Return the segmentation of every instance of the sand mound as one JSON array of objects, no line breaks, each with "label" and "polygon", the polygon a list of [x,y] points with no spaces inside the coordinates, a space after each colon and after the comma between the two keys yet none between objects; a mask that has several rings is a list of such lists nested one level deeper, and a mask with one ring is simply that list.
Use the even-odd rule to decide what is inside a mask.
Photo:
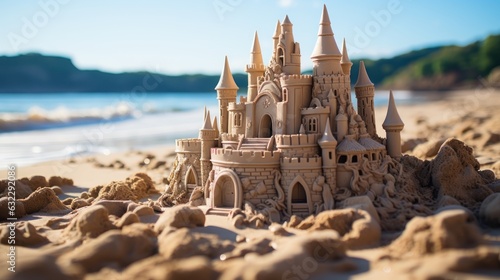
[{"label": "sand mound", "polygon": [[49,178],[48,183],[49,186],[73,186],[74,184],[73,180],[68,178],[64,178],[59,176],[53,176]]},{"label": "sand mound", "polygon": [[48,188],[39,188],[26,198],[17,200],[23,203],[26,213],[29,214],[40,211],[45,212],[56,212],[64,210],[69,210],[59,199],[52,189]]},{"label": "sand mound", "polygon": [[[20,246],[25,246],[27,247],[41,245],[45,244],[49,242],[46,237],[39,234],[36,229],[31,223],[27,222],[20,222],[15,224],[15,245]],[[3,244],[8,245],[8,239],[10,231],[11,230],[9,225],[2,225],[0,228],[0,243]]]},{"label": "sand mound", "polygon": [[[7,218],[11,217],[8,203],[9,201],[8,197],[4,197],[0,198],[0,221],[5,221],[8,219]],[[15,204],[15,208],[14,217],[19,218],[23,217],[26,215],[26,211],[22,202],[16,200]]]},{"label": "sand mound", "polygon": [[108,210],[104,206],[100,205],[95,205],[88,208],[82,209],[78,216],[72,220],[68,227],[65,229],[64,234],[70,237],[85,238],[96,238],[101,234],[111,229],[115,228],[111,222],[108,217]]},{"label": "sand mound", "polygon": [[275,246],[276,250],[272,253],[261,256],[254,255],[245,257],[244,259],[237,259],[232,262],[227,264],[227,267],[221,276],[221,279],[303,279],[310,277],[313,272],[315,275],[330,271],[350,270],[356,268],[354,264],[346,265],[341,261],[345,257],[346,249],[345,245],[339,238],[337,232],[330,230],[323,230],[325,231],[312,232],[306,235],[300,236],[294,236],[280,239]]},{"label": "sand mound", "polygon": [[393,242],[388,248],[391,256],[396,258],[417,257],[442,251],[442,250],[456,248],[470,248],[476,246],[482,242],[480,230],[468,213],[464,210],[452,210],[444,211],[436,215],[424,218],[418,217],[411,220],[407,225],[405,230],[400,237]]},{"label": "sand mound", "polygon": [[187,259],[173,260],[167,259],[160,255],[151,257],[135,263],[129,266],[121,275],[122,278],[127,279],[159,279],[168,280],[187,279],[206,280],[217,279],[219,275],[212,266],[212,264],[208,258],[199,256]]},{"label": "sand mound", "polygon": [[154,183],[150,177],[147,174],[143,173],[136,173],[136,174],[132,176],[127,178],[125,182],[129,185],[134,194],[140,199],[146,197],[150,194],[154,193],[158,193],[158,190],[155,189]]},{"label": "sand mound", "polygon": [[[33,191],[31,187],[27,184],[20,180],[16,180],[15,183],[15,195],[16,199],[28,197]],[[9,182],[8,180],[1,180],[0,183],[0,198],[9,196],[8,186]]]},{"label": "sand mound", "polygon": [[30,178],[29,181],[28,185],[32,188],[33,191],[40,187],[48,187],[50,186],[45,177],[40,175],[35,175]]},{"label": "sand mound", "polygon": [[6,269],[0,270],[0,279],[8,280],[9,279],[42,279],[40,278],[49,279],[79,279],[72,275],[64,272],[63,268],[57,265],[55,257],[49,255],[37,253],[35,254],[32,253],[28,254],[24,254],[21,261],[16,262],[16,269],[15,273],[8,271],[5,266],[1,267]]},{"label": "sand mound", "polygon": [[480,220],[486,223],[487,225],[495,227],[500,227],[500,193],[494,193],[489,196],[482,202],[479,213]]},{"label": "sand mound", "polygon": [[104,186],[98,186],[94,187],[89,190],[89,195],[99,200],[131,200],[136,201],[149,195],[158,192],[155,188],[152,180],[147,174],[143,173],[138,173],[129,177],[124,181],[114,181]]},{"label": "sand mound", "polygon": [[197,207],[192,207],[185,205],[181,205],[166,209],[161,215],[154,227],[156,232],[160,233],[166,228],[172,227],[177,228],[181,228],[185,227],[190,228],[201,226],[204,226],[205,222],[205,216],[202,210]]},{"label": "sand mound", "polygon": [[448,139],[441,147],[435,159],[431,161],[430,176],[433,186],[439,189],[439,196],[448,195],[458,200],[463,205],[471,209],[478,208],[477,204],[482,202],[492,191],[486,185],[491,182],[486,180],[479,171],[479,164],[473,155],[473,150],[462,142],[456,139]]},{"label": "sand mound", "polygon": [[104,267],[109,266],[123,268],[134,262],[153,255],[156,249],[156,240],[147,234],[143,234],[141,229],[140,234],[132,232],[134,231],[124,232],[117,230],[111,230],[104,233],[97,238],[90,241],[78,247],[74,250],[67,254],[63,255],[58,259],[61,266],[80,267],[87,272],[94,272],[99,270]]},{"label": "sand mound", "polygon": [[345,242],[348,248],[357,248],[375,245],[379,243],[381,235],[381,229],[379,223],[366,211],[358,209],[343,209],[339,210],[332,210],[322,212],[315,216],[310,216],[301,222],[297,227],[299,229],[306,229],[311,232],[311,231],[324,230],[328,229],[337,231],[341,235],[341,240]]},{"label": "sand mound", "polygon": [[170,232],[164,232],[159,236],[158,241],[159,253],[168,259],[174,259],[187,258],[195,256],[205,256],[211,259],[219,259],[220,255],[232,251],[234,248],[233,242],[220,240],[217,235],[192,232],[187,228],[183,228]]}]

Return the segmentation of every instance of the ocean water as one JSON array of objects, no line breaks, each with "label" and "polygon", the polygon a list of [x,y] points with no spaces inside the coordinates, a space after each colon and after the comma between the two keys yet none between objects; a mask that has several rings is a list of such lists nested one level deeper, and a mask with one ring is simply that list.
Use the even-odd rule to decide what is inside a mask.
[{"label": "ocean water", "polygon": [[[27,165],[39,162],[95,153],[107,154],[117,151],[146,148],[161,145],[173,145],[176,138],[196,137],[203,122],[204,107],[210,110],[213,116],[218,114],[216,92],[206,93],[145,93],[141,94],[127,93],[5,93],[0,94],[0,155],[1,169],[5,169],[8,164]],[[397,104],[409,104],[426,101],[423,95],[406,91],[394,92]],[[376,106],[388,106],[388,92],[381,91],[376,93],[374,102]],[[352,100],[356,101],[354,94]]]}]

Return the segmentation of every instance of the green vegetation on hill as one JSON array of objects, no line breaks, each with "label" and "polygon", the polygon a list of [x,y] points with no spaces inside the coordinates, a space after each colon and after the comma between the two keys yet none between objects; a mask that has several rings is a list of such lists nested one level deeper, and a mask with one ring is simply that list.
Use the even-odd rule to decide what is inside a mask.
[{"label": "green vegetation on hill", "polygon": [[[497,72],[500,65],[500,35],[491,35],[484,40],[472,43],[463,47],[457,46],[446,46],[429,48],[411,52],[388,59],[382,59],[374,61],[370,60],[365,60],[365,64],[371,80],[380,88],[406,89],[428,90],[429,89],[448,89],[470,87],[474,87],[480,83],[479,78],[487,79],[493,84],[497,83],[493,77],[488,78],[493,72]],[[357,77],[358,61],[355,61],[355,66],[352,71],[353,77],[352,81],[355,82]]]},{"label": "green vegetation on hill", "polygon": [[[219,79],[219,75],[182,75],[174,76],[150,73],[146,72],[108,73],[96,70],[81,70],[75,67],[71,60],[67,58],[54,56],[46,56],[38,54],[25,54],[11,57],[0,55],[0,92],[130,92],[134,91],[139,92],[145,91],[150,92],[208,92],[213,91]],[[243,74],[235,74],[234,79],[243,90],[247,83],[247,76]]]},{"label": "green vegetation on hill", "polygon": [[[67,58],[54,56],[46,56],[38,54],[26,54],[12,57],[0,56],[0,92],[124,92],[137,91],[160,92],[212,92],[219,79],[219,75],[204,75],[200,74],[172,76],[145,72],[109,73],[96,70],[81,70],[75,67],[71,60]],[[390,58],[375,60],[364,59],[370,79],[380,88],[419,90],[435,90],[474,87],[480,83],[480,78],[487,79],[491,85],[500,85],[500,35],[491,35],[484,40],[472,43],[466,46],[443,46],[427,48],[410,52]],[[234,74],[235,81],[243,92],[247,86],[247,74]],[[352,76],[351,80],[354,84],[357,79],[359,60],[353,60],[354,65],[351,72]]]}]

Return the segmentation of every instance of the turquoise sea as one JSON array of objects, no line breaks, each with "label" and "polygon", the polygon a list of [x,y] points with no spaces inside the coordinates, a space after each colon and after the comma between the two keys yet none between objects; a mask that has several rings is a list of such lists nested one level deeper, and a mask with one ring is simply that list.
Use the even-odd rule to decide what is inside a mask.
[{"label": "turquoise sea", "polygon": [[[173,145],[176,138],[196,137],[202,124],[203,112],[205,105],[214,115],[218,113],[216,92],[208,93],[11,93],[0,93],[0,163],[23,165],[50,160],[68,158],[76,155],[98,153],[110,153],[121,150],[146,148],[161,145]],[[405,91],[396,91],[395,96],[397,104],[408,104],[426,102],[426,94]],[[386,106],[388,101],[388,91],[376,91],[375,106]]]}]

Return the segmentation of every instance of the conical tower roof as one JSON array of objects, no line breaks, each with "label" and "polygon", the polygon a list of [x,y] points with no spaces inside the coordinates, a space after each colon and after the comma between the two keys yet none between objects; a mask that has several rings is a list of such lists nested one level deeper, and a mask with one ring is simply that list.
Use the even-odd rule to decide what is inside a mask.
[{"label": "conical tower roof", "polygon": [[217,118],[217,116],[214,116],[213,123],[212,122],[212,127],[216,132],[217,130],[217,134],[219,132]]},{"label": "conical tower roof", "polygon": [[400,117],[396,107],[392,91],[390,91],[389,101],[387,113],[386,117],[382,125],[384,129],[398,129],[402,130],[404,126],[404,124]]},{"label": "conical tower roof", "polygon": [[250,63],[258,67],[264,65],[261,50],[260,44],[257,31],[255,32],[253,44],[252,48],[251,53]]},{"label": "conical tower roof", "polygon": [[374,85],[369,78],[364,64],[364,61],[360,61],[360,64],[359,69],[357,83],[356,81],[355,87],[359,87],[372,86]]},{"label": "conical tower roof", "polygon": [[342,54],[341,63],[344,64],[348,63],[352,64],[352,63],[349,58],[348,55],[346,45],[345,38],[343,39],[342,50]]},{"label": "conical tower roof", "polygon": [[286,15],[284,20],[283,21],[282,25],[292,25],[292,24],[288,16],[289,15]]},{"label": "conical tower roof", "polygon": [[204,119],[204,124],[202,128],[202,130],[212,130],[213,128],[211,122],[210,111],[208,110],[206,115]]},{"label": "conical tower roof", "polygon": [[331,27],[331,24],[326,6],[324,5],[319,27],[318,36],[314,50],[310,58],[318,58],[324,56],[336,56],[340,57],[341,54],[336,43],[334,38],[334,34]]},{"label": "conical tower roof", "polygon": [[281,32],[281,23],[279,19],[277,22],[277,23],[274,35],[273,34],[273,38],[278,38],[280,36]]},{"label": "conical tower roof", "polygon": [[327,117],[325,128],[323,135],[318,142],[319,142],[320,145],[329,144],[337,144],[337,141],[333,135],[333,133],[332,133],[329,119]]},{"label": "conical tower roof", "polygon": [[229,66],[228,59],[226,55],[225,59],[225,63],[221,74],[220,79],[215,89],[216,90],[230,89],[237,90],[239,89],[235,82]]}]

